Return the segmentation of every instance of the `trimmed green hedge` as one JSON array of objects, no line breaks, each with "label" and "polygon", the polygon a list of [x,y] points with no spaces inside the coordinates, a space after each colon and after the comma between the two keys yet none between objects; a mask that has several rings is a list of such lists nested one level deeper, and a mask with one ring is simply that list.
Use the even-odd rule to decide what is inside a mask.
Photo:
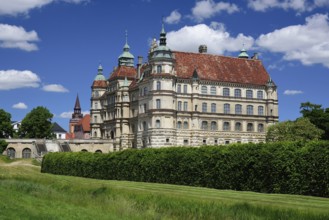
[{"label": "trimmed green hedge", "polygon": [[279,193],[309,195],[329,197],[329,142],[318,141],[306,143],[291,143],[245,144],[218,146],[194,147],[177,147],[156,149],[128,150],[108,154],[88,153],[84,152],[74,153],[50,153],[45,156],[42,162],[42,172],[102,179],[138,181],[176,184],[208,187],[212,188],[262,192],[267,193]]}]

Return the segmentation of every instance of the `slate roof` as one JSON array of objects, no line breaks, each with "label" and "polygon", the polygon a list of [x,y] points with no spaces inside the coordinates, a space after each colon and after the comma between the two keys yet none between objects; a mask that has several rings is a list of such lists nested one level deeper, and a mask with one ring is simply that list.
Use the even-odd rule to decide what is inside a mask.
[{"label": "slate roof", "polygon": [[66,129],[65,131],[58,123],[54,122],[53,125],[52,131],[55,132],[62,133],[66,133]]},{"label": "slate roof", "polygon": [[237,83],[244,84],[261,85],[265,85],[270,78],[261,61],[254,59],[247,59],[223,56],[201,53],[179,52],[175,51],[176,66],[177,78],[184,78],[188,79],[192,78],[194,70],[196,70],[200,80],[205,80],[223,82]]}]

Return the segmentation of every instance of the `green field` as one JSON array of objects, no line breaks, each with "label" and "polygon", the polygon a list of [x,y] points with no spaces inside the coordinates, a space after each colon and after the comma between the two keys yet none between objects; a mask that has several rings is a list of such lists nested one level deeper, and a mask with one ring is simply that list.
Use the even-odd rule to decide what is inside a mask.
[{"label": "green field", "polygon": [[329,219],[329,199],[303,196],[275,194],[265,194],[250,192],[239,192],[228,190],[220,190],[163,184],[143,183],[135,182],[99,180],[65,176],[60,176],[40,173],[40,167],[35,165],[32,160],[22,160],[8,161],[2,156],[0,162],[0,219],[241,219],[245,220],[250,219]]}]

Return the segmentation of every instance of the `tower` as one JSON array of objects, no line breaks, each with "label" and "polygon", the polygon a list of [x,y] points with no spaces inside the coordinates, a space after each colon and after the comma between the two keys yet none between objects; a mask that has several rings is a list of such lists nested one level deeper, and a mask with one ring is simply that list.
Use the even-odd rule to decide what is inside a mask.
[{"label": "tower", "polygon": [[69,126],[69,133],[73,134],[74,132],[74,126],[78,124],[81,119],[83,118],[83,114],[81,112],[81,108],[79,98],[79,96],[77,95],[74,107],[74,111],[72,115],[72,118],[70,119]]}]

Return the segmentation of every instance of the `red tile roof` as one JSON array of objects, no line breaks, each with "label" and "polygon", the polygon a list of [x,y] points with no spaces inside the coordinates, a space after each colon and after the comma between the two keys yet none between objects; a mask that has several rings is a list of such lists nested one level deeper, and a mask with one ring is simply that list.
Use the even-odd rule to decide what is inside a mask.
[{"label": "red tile roof", "polygon": [[78,125],[82,125],[83,131],[84,133],[89,132],[90,132],[90,116],[91,115],[87,114],[79,121]]},{"label": "red tile roof", "polygon": [[107,85],[106,81],[102,80],[95,80],[92,85],[93,88],[97,88],[95,87],[102,88],[106,88],[107,86]]},{"label": "red tile roof", "polygon": [[112,80],[120,78],[123,79],[126,77],[128,78],[126,79],[135,79],[137,75],[137,71],[136,68],[132,67],[123,66],[119,66],[113,71],[109,79]]},{"label": "red tile roof", "polygon": [[237,83],[246,84],[261,85],[265,85],[269,79],[269,75],[262,64],[263,63],[259,60],[238,58],[214,55],[202,53],[197,53],[179,52],[175,52],[177,78],[192,78],[193,73],[196,68],[199,79],[204,80]]}]

